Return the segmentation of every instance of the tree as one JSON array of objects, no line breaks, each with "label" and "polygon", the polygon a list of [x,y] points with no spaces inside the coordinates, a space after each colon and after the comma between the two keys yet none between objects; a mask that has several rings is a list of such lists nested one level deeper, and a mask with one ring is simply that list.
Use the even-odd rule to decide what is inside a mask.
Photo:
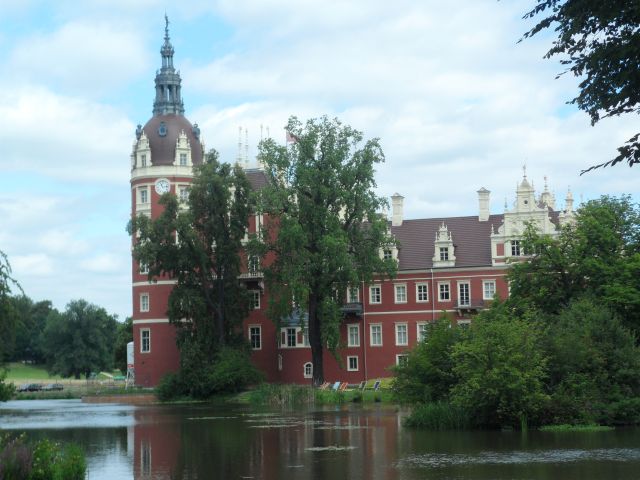
[{"label": "tree", "polygon": [[41,335],[44,329],[48,315],[53,309],[51,302],[47,300],[34,303],[28,296],[24,295],[12,297],[13,303],[18,315],[18,320],[16,326],[16,334],[15,349],[12,356],[13,360],[18,361],[28,361],[36,363],[44,363],[44,356],[41,345]]},{"label": "tree", "polygon": [[363,134],[328,117],[310,120],[304,125],[295,117],[290,117],[286,128],[289,136],[296,141],[285,146],[278,145],[271,139],[261,142],[259,156],[264,164],[269,183],[261,192],[261,207],[267,218],[258,250],[264,256],[271,253],[272,262],[265,265],[265,277],[270,293],[269,316],[279,325],[281,319],[305,311],[308,316],[308,335],[312,354],[314,386],[324,382],[323,361],[323,346],[328,345],[334,351],[338,346],[342,304],[348,287],[370,281],[374,273],[391,274],[395,271],[395,260],[380,258],[380,248],[394,244],[388,232],[386,219],[377,213],[386,203],[374,194],[374,166],[385,159],[377,138],[363,142]]},{"label": "tree", "polygon": [[462,339],[460,328],[452,328],[451,321],[446,315],[433,324],[430,323],[426,339],[414,347],[409,353],[406,363],[395,367],[395,379],[393,383],[394,393],[400,401],[414,403],[448,401],[451,387],[455,384],[457,379],[453,371],[454,363],[452,356],[453,347]]},{"label": "tree", "polygon": [[7,360],[14,351],[15,343],[15,331],[18,318],[16,310],[11,297],[12,287],[22,291],[20,286],[16,280],[11,276],[12,272],[10,264],[5,253],[0,250],[0,364]]},{"label": "tree", "polygon": [[[531,37],[548,28],[553,28],[558,33],[558,37],[544,58],[549,58],[555,55],[564,55],[561,64],[566,65],[569,72],[582,79],[579,85],[579,95],[569,102],[590,114],[592,126],[602,118],[640,112],[640,28],[640,3],[633,0],[536,0],[536,6],[523,17],[533,18],[546,14],[532,29],[525,33],[524,38]],[[582,173],[598,168],[625,162],[632,166],[640,162],[640,134],[636,134],[618,149],[618,155],[613,159],[586,169]]]},{"label": "tree", "polygon": [[450,398],[452,403],[473,412],[473,416],[480,425],[491,426],[520,426],[524,428],[531,423],[537,423],[548,399],[544,389],[547,372],[547,359],[542,346],[543,331],[541,325],[530,320],[515,317],[504,304],[497,303],[476,317],[471,325],[468,337],[453,346],[452,356],[457,382],[452,388]]},{"label": "tree", "polygon": [[127,372],[127,344],[133,341],[133,322],[132,317],[127,317],[125,321],[117,324],[117,329],[114,350],[114,366],[122,372]]},{"label": "tree", "polygon": [[514,264],[509,272],[510,292],[509,304],[524,310],[533,309],[550,314],[558,313],[579,297],[590,296],[606,306],[621,318],[624,324],[637,334],[640,333],[640,207],[632,202],[629,196],[618,198],[604,196],[599,199],[590,201],[581,206],[577,212],[575,224],[563,228],[557,238],[538,235],[533,228],[528,228],[524,241],[525,251],[534,252],[527,262]]},{"label": "tree", "polygon": [[52,373],[57,373],[65,377],[73,376],[78,379],[83,374],[87,379],[92,371],[109,370],[113,367],[113,348],[117,323],[115,316],[109,315],[105,309],[89,303],[84,300],[76,300],[70,302],[62,314],[54,310],[49,314],[43,334],[43,346],[47,361],[47,368]]},{"label": "tree", "polygon": [[187,208],[183,208],[175,195],[167,193],[159,200],[165,211],[154,221],[142,215],[132,220],[129,229],[132,234],[139,234],[133,253],[135,259],[148,267],[149,279],[167,276],[177,281],[169,296],[168,319],[179,328],[179,341],[196,341],[207,358],[212,359],[219,348],[238,341],[238,327],[246,316],[249,308],[247,290],[239,278],[241,271],[241,253],[251,210],[251,187],[241,167],[218,162],[218,153],[214,149],[207,154],[204,164],[194,167],[194,178],[189,190]]}]

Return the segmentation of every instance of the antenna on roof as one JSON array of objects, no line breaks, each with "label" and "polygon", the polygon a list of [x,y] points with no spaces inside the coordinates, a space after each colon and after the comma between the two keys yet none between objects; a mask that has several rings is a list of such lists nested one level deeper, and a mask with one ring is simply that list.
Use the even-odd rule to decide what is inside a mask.
[{"label": "antenna on roof", "polygon": [[245,126],[245,159],[244,157],[245,168],[247,168],[249,164],[248,149],[248,130]]}]

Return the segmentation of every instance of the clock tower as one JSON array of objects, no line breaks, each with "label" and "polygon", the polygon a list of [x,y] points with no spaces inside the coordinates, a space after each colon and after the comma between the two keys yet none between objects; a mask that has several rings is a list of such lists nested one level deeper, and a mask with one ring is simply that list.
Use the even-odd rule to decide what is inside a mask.
[{"label": "clock tower", "polygon": [[[167,17],[165,15],[165,30],[164,41],[160,50],[162,63],[155,76],[155,99],[153,105],[153,115],[144,126],[137,125],[131,157],[131,217],[142,215],[157,218],[163,209],[158,201],[163,193],[173,193],[183,201],[187,198],[189,186],[193,177],[193,166],[203,163],[204,147],[197,124],[192,125],[184,116],[184,105],[182,100],[180,75],[173,66],[174,49],[170,41]],[[167,314],[168,298],[175,281],[168,277],[155,278],[149,281],[146,267],[132,260],[133,327],[135,384],[147,387],[155,386],[164,373],[177,370],[179,366],[179,354],[175,341],[175,329],[169,322]]]}]

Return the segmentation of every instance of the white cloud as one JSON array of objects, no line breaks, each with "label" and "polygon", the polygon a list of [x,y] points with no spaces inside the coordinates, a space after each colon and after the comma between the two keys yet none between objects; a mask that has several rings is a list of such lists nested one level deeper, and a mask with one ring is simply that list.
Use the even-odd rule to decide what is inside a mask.
[{"label": "white cloud", "polygon": [[40,276],[51,276],[54,271],[54,261],[48,256],[41,253],[33,253],[35,254],[23,255],[17,255],[11,258],[10,261],[16,278],[23,276],[31,276],[35,275]]}]

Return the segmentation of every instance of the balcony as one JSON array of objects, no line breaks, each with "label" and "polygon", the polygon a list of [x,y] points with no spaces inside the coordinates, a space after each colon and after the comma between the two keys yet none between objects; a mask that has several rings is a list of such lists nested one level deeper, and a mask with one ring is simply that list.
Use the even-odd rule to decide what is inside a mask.
[{"label": "balcony", "polygon": [[490,306],[491,300],[476,299],[472,299],[466,302],[458,300],[457,304],[454,307],[457,312],[460,316],[468,316],[477,314],[480,311]]},{"label": "balcony", "polygon": [[363,306],[361,302],[353,302],[351,303],[345,303],[341,308],[341,310],[345,316],[350,315],[357,316],[361,316],[363,312]]}]

